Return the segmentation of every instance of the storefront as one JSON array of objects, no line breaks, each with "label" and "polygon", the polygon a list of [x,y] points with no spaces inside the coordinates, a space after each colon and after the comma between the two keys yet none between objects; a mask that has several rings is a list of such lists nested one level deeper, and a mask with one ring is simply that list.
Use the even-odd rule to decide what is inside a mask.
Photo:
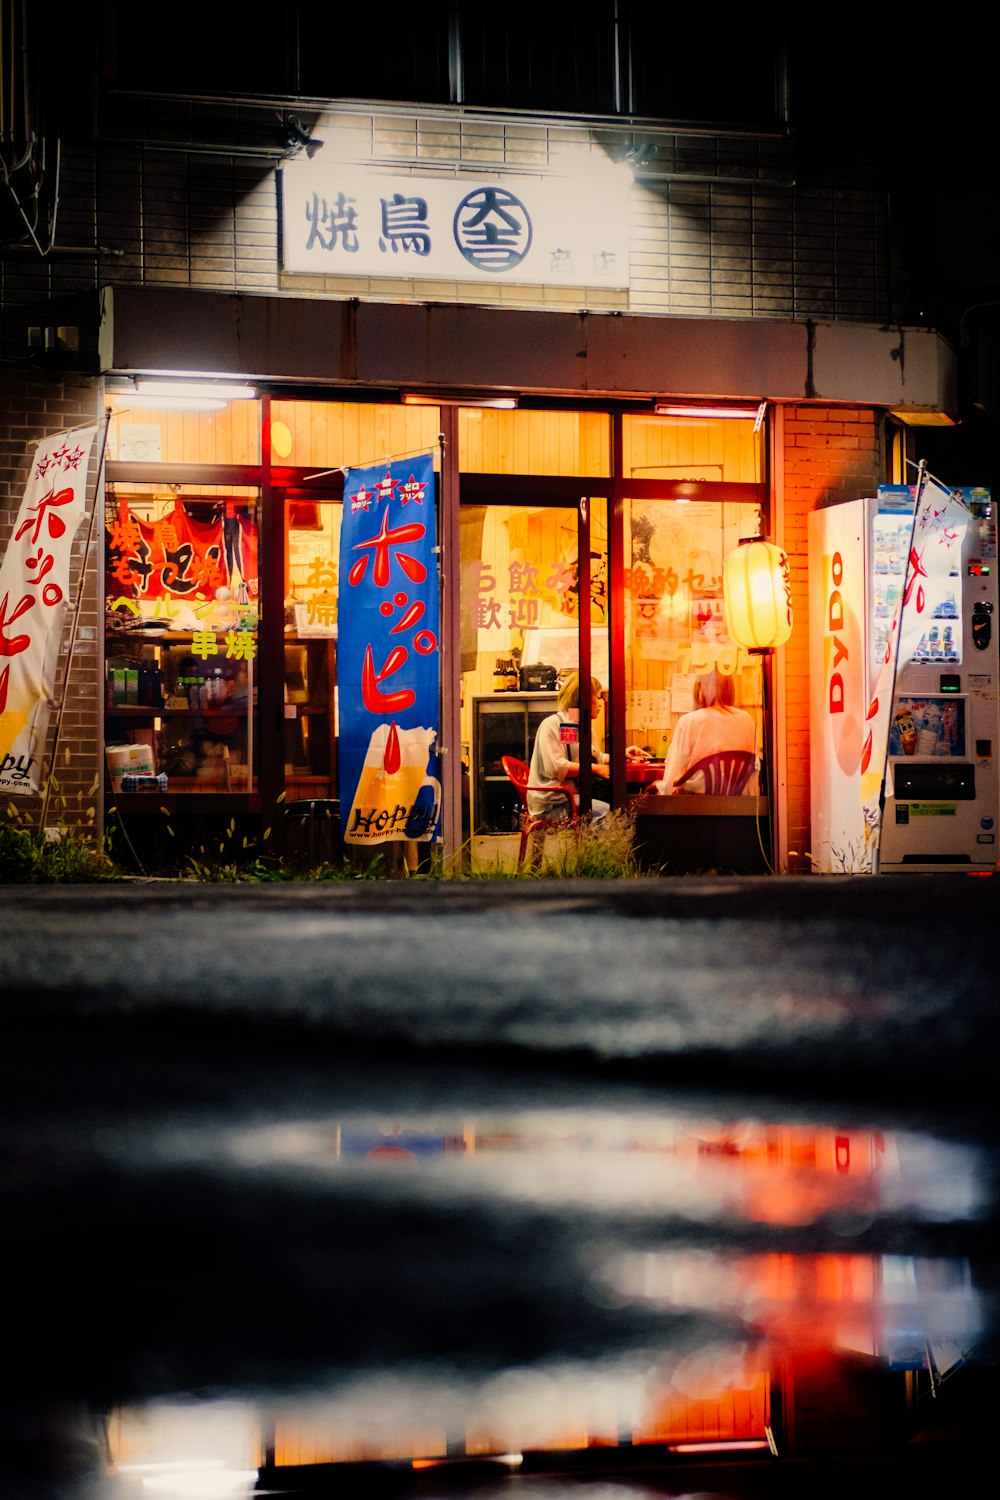
[{"label": "storefront", "polygon": [[[339,799],[340,687],[338,644],[345,600],[340,523],[351,474],[429,456],[434,466],[439,579],[440,787],[439,849],[470,864],[508,856],[520,806],[501,757],[529,759],[536,724],[554,708],[556,686],[571,669],[601,684],[591,741],[611,757],[607,796],[614,808],[639,805],[650,861],[673,869],[787,869],[806,815],[808,681],[795,681],[806,641],[762,657],[737,646],[726,633],[722,563],[744,537],[769,536],[788,550],[796,625],[805,624],[805,513],[831,485],[868,487],[902,462],[882,420],[897,393],[888,336],[860,375],[848,369],[854,329],[771,327],[689,321],[677,342],[678,321],[224,297],[125,290],[107,298],[107,365],[105,727],[109,797],[125,819],[245,816],[273,837],[289,802]],[[661,763],[682,714],[692,709],[694,679],[711,671],[731,684],[733,703],[751,715],[757,771],[739,796],[651,797],[625,752],[636,744]],[[946,382],[935,336],[913,335],[907,394],[942,406]],[[216,385],[216,410],[192,410],[181,381]],[[812,404],[797,393],[820,369],[838,400]],[[121,779],[132,767],[162,777],[156,799]],[[144,391],[142,374],[170,381],[168,397]],[[238,397],[221,390],[221,372],[247,384]],[[592,777],[580,777],[581,810],[595,794]],[[601,394],[582,389],[598,374]]]},{"label": "storefront", "polygon": [[[700,417],[600,405],[521,408],[347,400],[231,399],[217,412],[170,409],[188,398],[112,395],[106,490],[106,739],[114,800],[126,815],[144,816],[148,800],[129,777],[129,769],[166,776],[157,799],[177,815],[196,808],[261,812],[279,800],[338,799],[340,542],[345,470],[432,453],[441,497],[458,492],[458,555],[445,562],[444,637],[458,652],[442,651],[442,700],[458,731],[460,780],[452,772],[445,806],[459,804],[459,826],[441,831],[448,851],[471,842],[480,861],[504,852],[520,820],[517,795],[500,762],[507,753],[529,761],[536,724],[555,707],[557,682],[578,668],[600,682],[602,702],[591,731],[594,746],[611,754],[613,803],[620,807],[642,789],[623,747],[637,744],[660,763],[698,675],[713,671],[733,681],[736,704],[752,713],[762,763],[747,807],[761,817],[766,844],[770,758],[761,662],[734,645],[725,633],[722,560],[741,538],[768,530],[765,428],[742,408]],[[442,433],[447,424],[457,433],[457,461]],[[442,504],[442,546],[455,526]],[[270,465],[259,459],[269,437]],[[580,785],[584,808],[593,788]]]}]

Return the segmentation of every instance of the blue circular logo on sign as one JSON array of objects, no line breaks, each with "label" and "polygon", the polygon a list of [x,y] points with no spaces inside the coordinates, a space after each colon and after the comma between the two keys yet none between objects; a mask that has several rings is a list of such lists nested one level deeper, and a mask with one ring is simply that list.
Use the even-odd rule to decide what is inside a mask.
[{"label": "blue circular logo on sign", "polygon": [[516,196],[503,188],[491,186],[475,189],[464,197],[456,210],[453,226],[454,239],[463,257],[476,268],[490,273],[504,273],[519,265],[528,253],[532,238],[531,220],[526,208]]}]

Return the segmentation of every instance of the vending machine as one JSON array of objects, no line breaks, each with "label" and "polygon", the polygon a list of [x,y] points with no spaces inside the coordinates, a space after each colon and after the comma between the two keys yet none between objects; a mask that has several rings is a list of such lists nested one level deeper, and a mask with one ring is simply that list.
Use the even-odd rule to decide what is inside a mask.
[{"label": "vending machine", "polygon": [[905,614],[923,603],[924,579],[910,575],[911,598],[903,599],[914,526],[915,488],[881,485],[876,496],[822,507],[810,515],[811,861],[816,871],[838,873],[994,871],[998,856],[998,744],[997,524],[988,490],[970,487],[950,493],[957,522],[946,534],[952,543],[945,571],[926,585],[928,607],[911,633],[892,682],[886,759],[879,751],[866,762],[866,724],[889,644]]}]

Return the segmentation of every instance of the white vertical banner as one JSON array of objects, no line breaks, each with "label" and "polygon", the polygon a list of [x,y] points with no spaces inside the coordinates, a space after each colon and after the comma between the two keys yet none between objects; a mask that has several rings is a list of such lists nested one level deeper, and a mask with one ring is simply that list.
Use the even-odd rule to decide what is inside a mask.
[{"label": "white vertical banner", "polygon": [[953,584],[952,577],[960,560],[970,512],[960,491],[951,493],[928,476],[919,491],[902,594],[891,623],[885,653],[867,713],[861,768],[861,790],[866,819],[876,823],[880,820],[880,795],[885,779],[894,683],[899,672],[913,657],[931,621]]},{"label": "white vertical banner", "polygon": [[97,427],[52,435],[36,445],[26,487],[9,546],[0,565],[0,791],[33,795],[41,790],[42,764],[54,688],[54,680],[68,602],[70,562],[72,543],[85,511],[88,466]]}]

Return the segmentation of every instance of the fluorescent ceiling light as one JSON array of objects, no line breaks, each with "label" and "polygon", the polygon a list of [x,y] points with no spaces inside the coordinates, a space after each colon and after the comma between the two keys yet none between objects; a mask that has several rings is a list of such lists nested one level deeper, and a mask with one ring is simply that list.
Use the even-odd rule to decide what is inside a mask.
[{"label": "fluorescent ceiling light", "polygon": [[182,397],[135,395],[135,396],[120,398],[122,410],[149,409],[164,411],[205,412],[222,411],[228,405],[225,401],[192,396]]},{"label": "fluorescent ceiling light", "polygon": [[691,1453],[722,1453],[768,1449],[770,1445],[766,1439],[745,1439],[679,1443],[667,1445],[669,1452],[678,1454]]},{"label": "fluorescent ceiling light", "polygon": [[450,391],[437,393],[429,392],[403,392],[401,396],[401,404],[414,405],[422,405],[484,407],[503,409],[516,409],[519,399],[513,395],[495,395],[488,393],[466,393]]},{"label": "fluorescent ceiling light", "polygon": [[710,418],[752,420],[756,419],[759,409],[758,404],[751,407],[683,405],[658,400],[654,405],[654,412],[658,415],[691,418]]},{"label": "fluorescent ceiling light", "polygon": [[256,389],[252,385],[206,381],[176,381],[172,380],[137,378],[135,390],[142,395],[148,395],[202,398],[222,401],[256,399]]}]

